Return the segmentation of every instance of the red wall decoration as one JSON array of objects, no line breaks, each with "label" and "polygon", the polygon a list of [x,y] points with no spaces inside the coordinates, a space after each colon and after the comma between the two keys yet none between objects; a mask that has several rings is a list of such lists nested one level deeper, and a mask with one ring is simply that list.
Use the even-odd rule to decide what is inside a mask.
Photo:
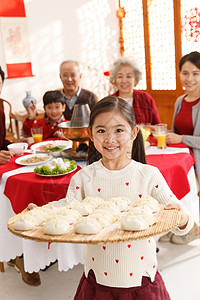
[{"label": "red wall decoration", "polygon": [[8,78],[28,77],[32,76],[32,69],[30,55],[30,51],[28,31],[25,11],[24,0],[1,0],[0,7],[0,14],[2,38],[6,64]]}]

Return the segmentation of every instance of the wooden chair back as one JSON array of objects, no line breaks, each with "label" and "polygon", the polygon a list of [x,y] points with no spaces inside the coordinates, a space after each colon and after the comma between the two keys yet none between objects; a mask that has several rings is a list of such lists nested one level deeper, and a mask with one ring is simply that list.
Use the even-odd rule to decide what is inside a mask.
[{"label": "wooden chair back", "polygon": [[[19,140],[19,134],[18,121],[16,116],[12,112],[12,108],[11,104],[7,100],[0,98],[0,107],[5,113],[5,108],[6,104],[8,107],[9,125],[7,129],[6,130],[6,139],[10,140],[11,142],[15,142]],[[16,138],[15,135],[13,123],[15,124],[16,134]]]}]

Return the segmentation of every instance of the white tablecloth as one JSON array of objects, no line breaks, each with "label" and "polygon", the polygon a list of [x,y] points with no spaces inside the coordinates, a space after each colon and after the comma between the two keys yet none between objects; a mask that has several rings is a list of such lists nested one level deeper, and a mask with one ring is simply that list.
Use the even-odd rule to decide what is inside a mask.
[{"label": "white tablecloth", "polygon": [[[83,245],[75,244],[52,243],[48,250],[48,243],[36,242],[20,238],[10,233],[7,228],[8,219],[14,215],[14,213],[9,200],[4,194],[5,183],[8,176],[8,174],[4,174],[0,180],[0,261],[8,261],[12,258],[14,258],[19,255],[24,254],[25,270],[31,273],[34,271],[37,272],[57,259],[59,271],[66,271],[79,263],[83,264],[83,260],[82,251]],[[191,190],[181,201],[182,201],[195,219],[195,220],[199,220],[199,201],[197,196],[197,192],[194,169],[192,166],[188,174],[188,179],[190,184]],[[187,152],[188,148],[168,148],[164,150],[160,150],[155,147],[148,147],[146,150],[147,154],[174,153]],[[17,172],[21,172],[19,168]],[[12,171],[9,172],[11,176]]]}]

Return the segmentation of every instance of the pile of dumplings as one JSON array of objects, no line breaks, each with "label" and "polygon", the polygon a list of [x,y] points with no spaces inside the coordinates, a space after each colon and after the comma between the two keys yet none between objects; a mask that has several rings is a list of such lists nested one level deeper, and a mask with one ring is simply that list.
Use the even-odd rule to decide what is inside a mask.
[{"label": "pile of dumplings", "polygon": [[157,219],[155,218],[154,213],[158,211],[160,207],[157,201],[152,197],[147,197],[147,198],[137,201],[134,207],[130,210],[129,210],[127,214],[121,218],[121,229],[123,230],[132,231],[136,231],[145,230],[149,228],[149,226],[153,225],[153,224],[157,223]]},{"label": "pile of dumplings", "polygon": [[[110,225],[121,218],[121,228],[124,230],[142,230],[156,222],[153,213],[159,209],[159,205],[157,201],[151,197],[146,198],[136,202],[136,206],[130,210],[130,200],[124,197],[117,197],[111,198],[105,201],[99,197],[87,197],[82,201],[80,202],[75,199],[71,199],[65,198],[58,201],[54,201],[41,207],[37,207],[25,213],[19,215],[14,224],[14,230],[29,230],[34,229],[42,225],[44,228],[44,233],[51,235],[61,235],[67,233],[73,227],[74,232],[80,234],[96,234],[105,227]],[[125,216],[121,214],[126,211],[127,212]]]}]

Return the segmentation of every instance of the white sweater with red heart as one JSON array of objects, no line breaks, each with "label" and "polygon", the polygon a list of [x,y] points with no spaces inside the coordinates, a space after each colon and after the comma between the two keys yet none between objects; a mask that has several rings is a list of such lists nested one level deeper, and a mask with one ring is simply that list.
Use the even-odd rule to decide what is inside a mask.
[{"label": "white sweater with red heart", "polygon": [[[67,196],[72,196],[81,201],[86,197],[100,197],[105,200],[114,197],[126,197],[133,201],[150,196],[154,197],[159,203],[166,204],[174,202],[181,204],[169,188],[164,178],[158,169],[152,166],[139,163],[133,160],[124,168],[120,170],[116,170],[112,171],[105,168],[100,160],[99,160],[76,173],[72,178],[69,186]],[[86,245],[84,248],[84,257],[85,263],[84,267],[86,276],[91,268],[94,272],[98,283],[107,286],[128,288],[127,287],[141,286],[142,276],[149,276],[153,282],[157,269],[156,244],[154,238],[122,243],[112,243],[97,245]],[[182,235],[186,234],[193,226],[193,221],[190,215],[188,225],[183,231],[178,228],[172,230],[174,234]]]}]

